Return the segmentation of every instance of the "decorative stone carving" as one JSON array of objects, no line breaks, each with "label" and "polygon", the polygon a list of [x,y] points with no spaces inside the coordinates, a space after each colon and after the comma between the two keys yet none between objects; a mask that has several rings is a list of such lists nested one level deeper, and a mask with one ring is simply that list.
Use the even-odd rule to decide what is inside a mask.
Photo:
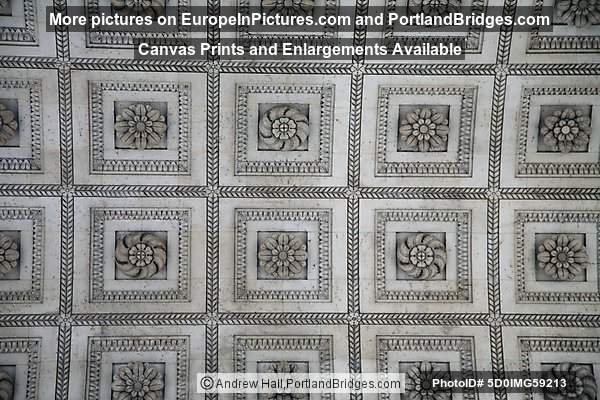
[{"label": "decorative stone carving", "polygon": [[[267,373],[279,373],[283,374],[302,373],[308,372],[308,363],[304,362],[273,361],[269,363],[266,368]],[[308,397],[306,394],[300,393],[278,392],[280,393],[270,393],[266,395],[259,395],[259,399],[264,398],[268,400],[294,400],[307,399]],[[259,365],[263,363],[258,363]]]},{"label": "decorative stone carving", "polygon": [[10,272],[17,268],[20,256],[18,243],[12,238],[0,232],[0,279]]},{"label": "decorative stone carving", "polygon": [[259,265],[265,272],[276,278],[286,279],[292,278],[305,272],[307,265],[308,254],[307,251],[307,245],[305,239],[291,232],[283,232],[279,233],[275,233],[261,243],[258,255]]},{"label": "decorative stone carving", "polygon": [[[580,86],[551,86],[547,87],[529,86],[523,87],[521,93],[518,128],[518,145],[516,159],[517,169],[516,173],[517,177],[532,177],[536,176],[553,177],[565,176],[588,177],[600,177],[600,162],[593,154],[589,144],[585,142],[589,139],[593,141],[595,134],[591,136],[590,119],[596,108],[600,89],[594,85]],[[551,96],[564,99],[566,106],[544,105],[545,99]],[[563,150],[561,157],[557,157],[551,152],[557,152]],[[584,105],[572,106],[578,104],[585,95]],[[554,137],[554,128],[557,128],[557,137]],[[531,145],[537,140],[537,148]],[[576,110],[580,110],[583,114],[579,115]],[[564,144],[558,145],[561,138]],[[556,140],[555,147],[550,146]],[[560,115],[552,115],[560,111]],[[550,136],[546,139],[545,132]]]},{"label": "decorative stone carving", "polygon": [[164,379],[162,374],[156,369],[148,363],[136,362],[132,362],[124,366],[119,368],[117,374],[113,375],[112,386],[112,400],[163,400]]},{"label": "decorative stone carving", "polygon": [[427,15],[435,16],[442,15],[447,15],[451,13],[459,12],[461,4],[461,0],[408,0],[408,8],[411,13],[415,14],[419,13],[423,13]]},{"label": "decorative stone carving", "polygon": [[272,15],[276,14],[285,16],[290,15],[298,15],[305,16],[311,14],[312,11],[315,4],[315,0],[262,0],[261,4],[263,10],[267,12],[267,14]]},{"label": "decorative stone carving", "polygon": [[[296,85],[238,84],[236,88],[235,163],[234,175],[256,175],[271,176],[287,175],[294,176],[317,175],[329,176],[332,172],[333,136],[335,116],[334,107],[334,98],[335,86],[330,84],[316,85]],[[294,155],[276,154],[277,150],[284,152],[292,151],[304,153]],[[281,103],[280,99],[293,98],[294,103]]]},{"label": "decorative stone carving", "polygon": [[582,241],[574,237],[568,235],[562,234],[553,236],[551,238],[544,240],[537,250],[537,255],[538,267],[547,275],[551,277],[555,280],[572,280],[586,268],[589,267],[589,258],[585,247]]},{"label": "decorative stone carving", "polygon": [[396,253],[397,259],[397,266],[412,278],[423,280],[427,280],[438,275],[444,270],[446,263],[446,253],[445,244],[436,237],[426,233],[416,233],[403,240],[398,240]]},{"label": "decorative stone carving", "polygon": [[[376,177],[431,176],[471,177],[472,172],[474,129],[478,87],[469,86],[459,87],[450,85],[442,86],[409,86],[379,86],[377,102],[376,129]],[[401,104],[426,104],[433,97],[439,98],[440,104],[434,105],[408,107]],[[415,151],[414,156],[405,157],[404,151]],[[438,157],[432,152],[446,152],[445,157]],[[449,104],[454,104],[451,116]],[[450,128],[450,120],[456,121]],[[448,142],[454,142],[451,150]]]},{"label": "decorative stone carving", "polygon": [[[332,209],[282,209],[237,208],[235,212],[235,300],[244,302],[251,301],[317,301],[329,300],[331,295],[331,255]],[[278,231],[267,229],[269,228],[294,226],[295,231]],[[281,252],[288,258],[284,260],[279,258]]]},{"label": "decorative stone carving", "polygon": [[[376,211],[374,243],[375,255],[375,293],[377,302],[430,302],[435,301],[458,302],[472,302],[471,243],[472,220],[470,210],[425,210],[403,209],[382,209]],[[427,232],[433,222],[439,226],[439,232]],[[448,259],[447,248],[452,248],[454,255]],[[410,229],[421,230],[425,232],[410,232]],[[433,281],[440,281],[436,285]]]},{"label": "decorative stone carving", "polygon": [[137,15],[150,16],[154,18],[164,13],[165,0],[111,0],[112,8],[121,15]]},{"label": "decorative stone carving", "polygon": [[596,400],[597,391],[597,386],[595,378],[590,366],[567,362],[556,364],[548,373],[548,379],[565,379],[567,383],[565,387],[551,387],[545,388],[544,397],[547,400]]},{"label": "decorative stone carving", "polygon": [[[279,105],[269,109],[262,117],[260,122],[259,133],[261,137],[261,142],[265,145],[267,150],[291,151],[296,150],[306,150],[309,132],[308,117],[294,106]],[[259,150],[263,150],[266,148],[261,148],[259,142]]]},{"label": "decorative stone carving", "polygon": [[551,146],[554,151],[560,151],[564,153],[568,153],[574,151],[585,151],[589,142],[589,137],[591,133],[591,119],[582,110],[569,108],[555,111],[550,115],[544,118],[540,132],[543,137],[544,144]]},{"label": "decorative stone carving", "polygon": [[556,3],[557,15],[559,22],[565,23],[580,28],[588,26],[592,24],[596,24],[600,23],[600,3],[596,0],[557,0]]},{"label": "decorative stone carving", "polygon": [[13,398],[14,385],[13,378],[9,374],[4,371],[0,371],[0,400],[12,400]]},{"label": "decorative stone carving", "polygon": [[116,244],[115,255],[117,268],[124,274],[133,279],[149,279],[166,267],[167,256],[166,241],[152,233],[146,232],[139,232],[127,234],[120,238]]},{"label": "decorative stone carving", "polygon": [[449,400],[451,396],[450,390],[438,387],[433,387],[432,379],[449,379],[447,371],[444,371],[432,362],[420,362],[414,364],[407,370],[406,375],[405,389],[407,399],[412,400]]},{"label": "decorative stone carving", "polygon": [[18,122],[16,118],[14,113],[6,107],[7,106],[0,101],[0,146],[4,146],[11,138],[17,134],[18,130]]},{"label": "decorative stone carving", "polygon": [[[85,394],[81,397],[87,399],[106,399],[104,390],[108,389],[104,378],[108,377],[111,387],[111,400],[157,400],[186,399],[189,395],[189,373],[191,356],[190,351],[190,336],[178,336],[174,335],[158,336],[91,336],[87,338],[88,359],[87,357]],[[126,357],[143,357],[144,361],[121,361]],[[119,359],[112,358],[115,354],[119,355]]]},{"label": "decorative stone carving", "polygon": [[436,151],[445,150],[447,143],[449,130],[448,126],[449,122],[447,117],[427,107],[416,108],[411,112],[407,114],[406,119],[402,119],[399,129],[400,138],[406,145],[416,148],[421,152]]},{"label": "decorative stone carving", "polygon": [[115,131],[121,142],[131,148],[141,150],[154,148],[160,145],[167,132],[167,126],[165,116],[151,105],[138,103],[127,107],[119,114],[115,117]]},{"label": "decorative stone carving", "polygon": [[[89,88],[91,145],[91,169],[97,173],[108,173],[123,172],[131,175],[144,174],[174,174],[189,175],[191,168],[191,116],[192,112],[191,99],[191,84],[186,82],[102,81],[89,81]],[[167,131],[166,119],[172,117],[173,129]],[[141,95],[150,100],[142,102],[136,99]],[[135,149],[140,151],[114,151],[120,149]],[[148,151],[152,150],[169,150],[167,151]]]}]

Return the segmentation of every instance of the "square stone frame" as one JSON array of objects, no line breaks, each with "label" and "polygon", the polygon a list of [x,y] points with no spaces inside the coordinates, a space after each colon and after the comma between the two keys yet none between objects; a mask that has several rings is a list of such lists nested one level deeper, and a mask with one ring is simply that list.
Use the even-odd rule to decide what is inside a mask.
[{"label": "square stone frame", "polygon": [[[597,260],[600,259],[600,212],[591,211],[523,210],[516,210],[515,213],[515,272],[515,279],[517,303],[524,303],[579,304],[583,303],[588,304],[596,304],[600,303],[600,274],[596,286],[598,289],[595,293],[587,292],[553,292],[531,291],[526,291],[525,262],[526,258],[525,251],[525,224],[530,223],[592,223],[596,224],[596,244]],[[594,267],[593,263],[590,268]]]},{"label": "square stone frame", "polygon": [[[559,353],[579,353],[583,354],[588,353],[593,353],[597,354],[596,360],[600,360],[600,339],[591,337],[534,337],[525,336],[521,337],[517,337],[519,349],[519,358],[521,371],[527,373],[531,373],[532,353],[542,352]],[[534,395],[530,388],[524,394],[526,400],[534,400]],[[598,378],[598,371],[594,371],[596,380]],[[564,361],[563,357],[560,361]]]},{"label": "square stone frame", "polygon": [[[31,277],[26,279],[31,279],[31,288],[27,290],[19,290],[15,289],[6,291],[0,291],[0,304],[5,303],[43,303],[43,297],[44,254],[44,242],[45,212],[44,208],[38,208],[0,207],[0,221],[8,221],[12,220],[16,221],[27,220],[32,222]],[[21,242],[21,249],[23,246],[23,242]]]},{"label": "square stone frame", "polygon": [[[431,86],[380,86],[377,105],[376,162],[375,177],[429,176],[472,177],[473,145],[475,126],[475,117],[477,98],[477,87]],[[389,109],[390,97],[395,95],[414,96],[425,95],[430,96],[434,95],[461,96],[460,121],[458,142],[457,159],[453,162],[395,162],[387,160],[389,120]],[[414,101],[418,104],[418,100]]]},{"label": "square stone frame", "polygon": [[[448,302],[472,302],[471,249],[472,219],[470,210],[428,210],[404,209],[390,209],[388,210],[375,210],[375,262],[376,302],[402,302],[406,301],[419,302],[443,301]],[[456,236],[457,244],[456,253],[457,291],[411,291],[391,290],[386,288],[385,237],[385,223],[393,221],[409,222],[413,221],[436,222],[454,222],[456,226]]]},{"label": "square stone frame", "polygon": [[[382,36],[388,46],[392,46],[398,42],[408,45],[419,45],[423,43],[431,43],[432,46],[442,43],[447,43],[455,41],[455,39],[463,39],[465,43],[464,54],[482,53],[484,29],[475,27],[470,27],[464,36],[448,36],[444,35],[434,36],[404,36],[395,34],[394,30],[392,25],[386,23],[383,27]],[[487,0],[473,0],[470,6],[474,13],[484,13],[488,2]],[[385,7],[386,12],[384,20],[388,22],[387,13],[396,10],[399,6],[400,0],[385,0]]]},{"label": "square stone frame", "polygon": [[[246,359],[248,351],[317,351],[319,360],[319,373],[333,373],[333,336],[327,335],[293,336],[281,335],[283,336],[275,335],[271,336],[234,336],[233,341],[234,367],[236,373],[246,373]],[[332,393],[325,393],[317,397],[321,400],[328,400],[333,399]],[[237,400],[243,400],[248,397],[244,394],[237,394],[233,396]]]},{"label": "square stone frame", "polygon": [[[31,139],[30,143],[31,149],[31,155],[28,157],[0,157],[0,173],[6,173],[10,174],[17,173],[42,173],[42,116],[41,112],[42,104],[42,84],[41,80],[10,79],[0,79],[0,90],[12,89],[23,90],[28,90],[29,94],[27,100],[28,104],[26,105],[30,121],[28,121],[29,132],[19,132],[19,135],[24,134],[31,134]],[[18,124],[21,125],[21,120]]]},{"label": "square stone frame", "polygon": [[[191,209],[183,209],[113,208],[91,208],[91,230],[90,235],[91,245],[90,301],[92,303],[115,302],[136,302],[140,303],[157,302],[175,302],[190,301],[190,258],[189,254],[190,246]],[[177,289],[161,290],[133,290],[127,291],[105,290],[104,283],[105,250],[104,245],[104,221],[116,219],[133,221],[148,220],[173,220],[178,222],[178,272]]]},{"label": "square stone frame", "polygon": [[42,360],[41,347],[42,337],[30,337],[24,338],[10,337],[0,338],[0,358],[5,354],[16,354],[23,355],[27,358],[26,375],[26,382],[19,384],[25,386],[26,399],[37,399],[41,390],[40,386],[41,360]]},{"label": "square stone frame", "polygon": [[[521,97],[519,101],[519,108],[516,177],[557,177],[566,176],[589,177],[600,177],[600,159],[596,162],[572,162],[564,163],[542,162],[527,162],[527,146],[529,134],[529,124],[532,96],[600,96],[600,88],[596,87],[523,87],[521,93]],[[590,145],[589,153],[596,151]],[[598,130],[598,127],[591,127],[594,129]],[[595,134],[594,130],[591,135]]]},{"label": "square stone frame", "polygon": [[[117,174],[121,173],[130,174],[141,173],[145,174],[178,175],[190,175],[191,167],[191,146],[190,142],[191,128],[191,99],[190,84],[183,82],[137,82],[109,81],[89,81],[89,86],[90,144],[90,174]],[[104,91],[118,91],[167,92],[176,94],[178,98],[177,110],[179,123],[177,134],[177,160],[129,159],[104,159],[105,128],[103,111]],[[111,114],[105,117],[114,118]]]},{"label": "square stone frame", "polygon": [[[235,215],[235,297],[235,301],[274,301],[278,302],[285,301],[331,301],[331,240],[332,210],[324,209],[235,209]],[[283,290],[279,291],[247,290],[247,272],[248,264],[246,258],[247,234],[247,221],[279,221],[313,221],[318,223],[319,229],[318,236],[319,258],[318,267],[318,290]]]},{"label": "square stone frame", "polygon": [[[86,42],[86,47],[91,48],[120,48],[127,49],[133,47],[135,39],[184,39],[188,38],[189,34],[183,30],[183,26],[178,26],[177,32],[173,33],[149,32],[145,32],[113,31],[105,31],[85,32]],[[85,0],[85,5],[86,15],[88,19],[95,15],[99,15],[101,7],[106,8],[110,8],[110,2],[105,6],[100,5],[101,0]],[[178,16],[181,10],[187,10],[190,5],[190,0],[176,0],[178,9]],[[166,7],[174,7],[171,5],[166,5]]]},{"label": "square stone frame", "polygon": [[[303,176],[332,176],[332,138],[334,129],[335,85],[331,84],[317,85],[288,85],[284,84],[264,85],[253,85],[237,84],[236,89],[236,114],[235,155],[235,175],[280,175]],[[270,162],[253,160],[249,159],[249,148],[248,144],[250,132],[248,120],[248,98],[250,94],[295,94],[319,96],[319,123],[319,142],[317,158],[313,161],[274,161]]]},{"label": "square stone frame", "polygon": [[176,362],[177,366],[176,371],[176,399],[187,399],[188,393],[188,370],[190,347],[190,336],[92,336],[88,337],[87,354],[87,369],[85,389],[85,399],[90,400],[100,400],[104,397],[101,394],[101,364],[103,353],[112,352],[120,353],[129,352],[137,353],[144,352],[170,352],[176,354]]},{"label": "square stone frame", "polygon": [[[466,379],[476,371],[476,367],[474,337],[468,336],[421,336],[379,335],[375,337],[376,343],[376,367],[378,373],[385,373],[389,372],[389,362],[388,353],[394,351],[405,351],[447,353],[454,352],[459,354],[460,364],[460,371]],[[472,391],[464,390],[463,397],[464,400],[473,400],[478,398],[477,394]],[[378,395],[380,400],[390,400],[390,393],[382,393]]]}]

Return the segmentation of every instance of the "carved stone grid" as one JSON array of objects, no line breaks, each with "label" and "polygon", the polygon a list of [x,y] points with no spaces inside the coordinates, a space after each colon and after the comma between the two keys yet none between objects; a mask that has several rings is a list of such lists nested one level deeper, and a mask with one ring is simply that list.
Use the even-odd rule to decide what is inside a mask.
[{"label": "carved stone grid", "polygon": [[[376,230],[375,234],[376,252],[375,268],[377,301],[391,302],[406,301],[422,301],[469,302],[472,298],[471,258],[471,216],[470,211],[433,210],[429,211],[409,210],[377,210],[376,215]],[[386,283],[386,264],[385,260],[386,250],[386,223],[395,221],[406,222],[453,222],[456,226],[457,243],[456,250],[456,264],[457,272],[456,281],[457,289],[453,291],[419,291],[415,290],[405,291],[388,289]]]},{"label": "carved stone grid", "polygon": [[190,339],[188,336],[128,336],[124,337],[110,336],[105,337],[93,336],[88,338],[87,378],[86,383],[86,400],[98,400],[102,398],[100,392],[108,389],[100,386],[103,353],[111,352],[120,353],[171,352],[176,354],[176,371],[167,371],[167,373],[176,373],[176,400],[183,400],[188,398],[189,365]]},{"label": "carved stone grid", "polygon": [[[138,32],[98,31],[90,32],[86,32],[87,47],[108,48],[128,48],[132,45],[136,39],[150,39],[167,41],[168,40],[174,41],[174,40],[187,38],[189,34],[186,30],[188,27],[177,26],[177,32],[146,32],[142,33]],[[86,14],[89,19],[95,15],[100,15],[100,8],[110,8],[110,2],[106,5],[100,5],[100,0],[86,0]],[[190,0],[177,0],[177,11],[179,16],[183,12],[187,11],[190,4]],[[172,7],[166,0],[166,6]]]},{"label": "carved stone grid", "polygon": [[16,290],[0,291],[0,303],[42,303],[44,259],[44,229],[45,225],[44,216],[44,209],[40,208],[14,208],[0,207],[0,221],[12,220],[16,221],[25,220],[31,220],[33,224],[32,239],[32,254],[31,277],[25,279],[31,279],[31,288],[27,290]]},{"label": "carved stone grid", "polygon": [[17,173],[22,172],[29,173],[42,172],[42,132],[41,101],[42,97],[41,88],[41,82],[37,80],[7,79],[0,79],[0,91],[8,89],[27,89],[29,92],[28,104],[30,115],[30,131],[26,132],[20,132],[20,135],[31,135],[31,157],[0,157],[0,173]]},{"label": "carved stone grid", "polygon": [[[377,145],[376,176],[471,176],[473,159],[472,148],[477,89],[473,87],[395,87],[381,86],[379,90],[377,113]],[[389,120],[389,109],[390,97],[396,95],[461,95],[460,121],[457,159],[453,162],[395,162],[387,160]]]},{"label": "carved stone grid", "polygon": [[[329,336],[310,336],[234,336],[234,367],[236,373],[253,373],[257,371],[247,371],[246,361],[248,351],[310,351],[317,351],[319,360],[319,371],[308,371],[311,373],[334,373],[333,362],[333,337]],[[333,398],[330,393],[325,393],[320,395],[321,399],[328,400]],[[236,394],[235,399],[242,400],[247,397],[243,394]]]},{"label": "carved stone grid", "polygon": [[40,354],[42,342],[41,338],[34,337],[24,338],[18,338],[4,338],[0,339],[0,361],[2,358],[2,354],[9,354],[22,353],[27,354],[27,378],[25,383],[26,391],[26,399],[37,399],[40,391],[45,389],[40,387],[39,379],[40,371]]},{"label": "carved stone grid", "polygon": [[[557,353],[561,352],[576,353],[597,353],[600,358],[600,340],[595,338],[569,337],[519,337],[519,355],[521,371],[528,373],[531,372],[531,359],[532,353],[539,352],[552,352]],[[533,400],[533,392],[529,388],[525,393],[526,400]]]},{"label": "carved stone grid", "polygon": [[[119,173],[178,174],[186,175],[190,173],[190,159],[191,101],[190,84],[185,82],[173,83],[131,82],[104,81],[100,82],[89,82],[90,101],[91,147],[91,155],[92,171],[99,173]],[[177,150],[178,156],[177,160],[155,160],[149,159],[139,160],[117,159],[104,159],[105,130],[104,125],[103,105],[104,101],[103,95],[105,91],[123,91],[165,92],[178,93],[178,114],[179,124],[177,134],[178,145]],[[114,118],[111,114],[108,118]]]},{"label": "carved stone grid", "polygon": [[[188,301],[190,296],[189,277],[190,271],[189,248],[191,216],[191,210],[185,209],[173,209],[169,210],[149,209],[92,209],[91,258],[92,263],[90,277],[91,301],[96,302],[175,302]],[[105,263],[104,232],[105,222],[111,220],[141,221],[147,220],[177,221],[178,225],[177,239],[178,243],[177,277],[177,289],[159,290],[105,290],[104,285],[104,269]]]},{"label": "carved stone grid", "polygon": [[21,0],[19,5],[22,4],[23,8],[24,26],[0,26],[0,45],[5,42],[14,45],[36,45],[38,41],[38,37],[36,7],[36,0]]},{"label": "carved stone grid", "polygon": [[[270,175],[274,173],[281,175],[318,175],[331,176],[331,147],[334,119],[333,113],[334,109],[334,85],[306,85],[302,86],[296,85],[239,85],[236,92],[237,116],[235,171],[239,175]],[[248,98],[250,94],[311,94],[320,96],[320,117],[318,158],[314,161],[288,161],[284,162],[274,161],[268,162],[251,160],[248,156],[248,135],[250,134],[248,122]]]},{"label": "carved stone grid", "polygon": [[[568,36],[546,35],[540,32],[539,27],[532,27],[529,37],[528,51],[532,53],[547,53],[551,52],[560,53],[596,53],[600,52],[600,35],[572,35]],[[543,14],[543,7],[544,0],[535,0],[533,16],[539,16]],[[560,0],[554,0],[557,2]]]},{"label": "carved stone grid", "polygon": [[[70,400],[70,390],[82,383],[74,362],[79,357],[70,350],[77,339],[73,326],[88,326],[100,330],[109,325],[123,325],[133,333],[153,326],[190,324],[206,331],[206,369],[216,372],[225,356],[219,352],[219,335],[235,325],[261,325],[267,330],[281,326],[337,327],[348,331],[349,371],[357,372],[368,355],[360,351],[366,340],[360,331],[364,326],[397,325],[399,330],[414,326],[426,329],[431,326],[444,330],[478,325],[489,329],[489,338],[476,337],[477,343],[488,342],[493,372],[501,377],[512,350],[504,346],[503,335],[508,327],[542,327],[564,339],[564,333],[576,328],[578,333],[596,337],[599,326],[596,306],[586,305],[586,313],[573,313],[558,304],[534,311],[526,306],[513,314],[501,303],[500,282],[504,277],[499,270],[500,210],[509,201],[545,201],[552,207],[584,201],[598,201],[600,194],[591,176],[580,175],[568,180],[538,179],[514,179],[513,174],[499,173],[506,165],[507,143],[517,143],[517,133],[502,126],[505,108],[517,99],[507,98],[507,76],[538,77],[559,84],[573,80],[585,81],[584,86],[597,87],[600,74],[600,65],[586,53],[582,58],[566,58],[547,50],[539,50],[530,64],[518,50],[517,36],[507,29],[499,33],[497,42],[489,42],[485,34],[483,48],[493,53],[491,57],[468,57],[466,61],[449,61],[414,63],[410,60],[371,63],[358,56],[352,63],[291,62],[257,62],[217,61],[208,63],[173,60],[157,61],[114,59],[112,52],[97,50],[97,59],[84,56],[72,31],[39,32],[56,44],[56,56],[37,56],[39,49],[31,45],[13,49],[30,51],[24,57],[11,52],[12,46],[4,46],[0,63],[8,72],[33,74],[39,69],[57,72],[60,130],[55,136],[61,143],[55,155],[61,166],[60,180],[37,183],[22,175],[16,183],[6,175],[0,184],[0,193],[5,200],[18,201],[25,197],[47,197],[61,201],[61,258],[59,307],[44,313],[34,313],[20,308],[13,314],[0,314],[0,336],[14,329],[48,325],[58,331],[57,372],[51,379],[57,387],[48,390],[48,399]],[[81,283],[74,281],[73,246],[78,239],[75,227],[76,202],[79,197],[97,198],[108,203],[118,198],[151,198],[165,208],[179,199],[197,197],[207,199],[207,209],[206,308],[193,313],[182,312],[176,307],[160,312],[77,313],[73,309],[73,294]],[[207,160],[198,160],[207,166],[207,186],[185,186],[173,181],[150,181],[146,176],[120,184],[107,179],[98,185],[83,184],[74,175],[76,153],[73,147],[73,103],[88,101],[73,95],[71,74],[88,70],[137,73],[141,78],[171,72],[208,74],[207,117]],[[328,198],[346,199],[348,206],[347,223],[348,233],[347,250],[348,312],[330,313],[311,308],[301,313],[279,312],[230,313],[219,309],[219,276],[224,267],[218,265],[219,225],[219,201],[226,198],[309,199],[313,201]],[[482,276],[482,284],[488,287],[487,311],[480,313],[466,311],[440,312],[434,307],[411,312],[367,312],[359,299],[362,287],[358,277],[358,260],[362,245],[357,226],[361,199],[417,199],[425,203],[439,199],[479,199],[488,203],[487,276]],[[219,107],[220,74],[228,73],[266,76],[305,75],[352,76],[348,122],[348,148],[339,150],[348,157],[347,181],[335,186],[318,186],[313,182],[291,186],[225,186],[219,179],[219,138],[226,134],[218,123],[224,116]],[[488,91],[491,124],[489,148],[480,149],[489,156],[487,180],[474,187],[466,187],[453,180],[442,181],[428,178],[418,187],[409,182],[375,187],[364,186],[360,178],[364,158],[372,156],[359,144],[364,137],[370,139],[375,134],[361,127],[360,119],[374,106],[363,101],[362,95],[368,88],[367,77],[384,75],[395,78],[418,77],[426,85],[436,80],[459,78],[464,83],[477,76],[494,79],[493,91]],[[359,45],[364,42],[365,29],[356,26],[353,40]],[[358,0],[356,14],[366,14],[368,1]],[[219,1],[209,0],[210,14],[218,15]],[[504,10],[511,14],[517,1],[504,0]],[[494,400],[507,400],[507,391],[496,389]],[[57,0],[48,4],[61,11],[68,2]],[[219,40],[219,31],[208,32],[213,43]]]},{"label": "carved stone grid", "polygon": [[[526,290],[525,268],[533,268],[537,266],[526,264],[525,245],[527,241],[533,239],[525,237],[525,225],[529,223],[591,223],[596,224],[596,228],[595,243],[589,243],[590,250],[595,246],[598,256],[597,260],[600,259],[600,212],[587,211],[585,212],[563,211],[544,211],[532,210],[530,211],[517,211],[515,215],[515,240],[516,244],[515,255],[515,277],[518,301],[526,303],[600,303],[600,276],[598,280],[596,292],[565,292],[561,291],[551,292],[536,292]],[[593,264],[590,268],[594,268]]]},{"label": "carved stone grid", "polygon": [[[438,352],[458,352],[460,360],[460,371],[465,379],[471,377],[471,373],[476,372],[476,364],[474,354],[474,337],[448,336],[377,336],[376,341],[376,354],[377,372],[387,373],[389,370],[389,353],[399,351]],[[465,390],[463,394],[465,399],[472,400],[477,398],[476,392]],[[381,393],[378,398],[385,400],[390,398],[389,394],[385,393]]]},{"label": "carved stone grid", "polygon": [[[235,299],[240,300],[261,300],[284,301],[313,300],[329,300],[331,295],[331,258],[331,210],[280,209],[276,210],[244,209],[237,209],[235,227],[235,252],[235,275],[236,279],[235,288]],[[249,221],[315,221],[319,223],[318,238],[318,290],[256,290],[247,288],[247,269],[249,265],[246,254],[248,230],[247,225]]]},{"label": "carved stone grid", "polygon": [[[519,126],[518,130],[517,171],[517,176],[585,176],[600,177],[600,159],[596,162],[577,163],[527,162],[527,146],[531,100],[531,96],[540,96],[544,95],[561,96],[571,95],[575,96],[582,95],[596,96],[600,95],[600,88],[596,87],[547,87],[542,88],[536,87],[525,87],[522,91],[520,106]],[[593,135],[598,134],[594,130]],[[590,149],[590,151],[598,151],[596,150]]]}]

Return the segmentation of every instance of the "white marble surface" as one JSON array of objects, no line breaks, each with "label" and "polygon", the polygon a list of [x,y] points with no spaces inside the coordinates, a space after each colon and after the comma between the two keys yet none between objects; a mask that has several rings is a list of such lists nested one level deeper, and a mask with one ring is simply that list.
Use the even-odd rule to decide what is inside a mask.
[{"label": "white marble surface", "polygon": [[[91,37],[83,32],[45,32],[45,6],[86,5],[92,0],[0,0],[0,309],[0,400],[137,399],[118,376],[140,369],[148,375],[148,399],[183,400],[205,398],[195,391],[196,373],[285,369],[345,372],[494,371],[567,371],[580,377],[574,394],[546,394],[546,400],[598,400],[600,380],[600,48],[600,24],[579,28],[566,16],[553,33],[488,32],[477,37],[464,61],[366,62],[164,62],[131,61],[132,52],[114,44],[132,37]],[[413,383],[404,400],[543,399],[542,393],[469,392],[423,394]],[[201,0],[168,1],[168,5],[206,5]],[[505,0],[505,6],[528,5],[534,0]]]}]

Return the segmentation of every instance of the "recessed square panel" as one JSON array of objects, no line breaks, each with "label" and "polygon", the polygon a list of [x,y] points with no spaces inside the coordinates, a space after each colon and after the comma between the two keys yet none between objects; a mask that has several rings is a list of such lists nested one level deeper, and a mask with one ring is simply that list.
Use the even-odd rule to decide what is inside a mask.
[{"label": "recessed square panel", "polygon": [[389,86],[381,85],[377,99],[376,167],[375,176],[379,177],[426,176],[460,176],[467,177],[472,175],[473,147],[477,93],[477,87],[435,86]]},{"label": "recessed square panel", "polygon": [[327,209],[255,209],[235,209],[235,300],[243,302],[254,301],[329,301],[331,297],[331,240],[332,211]]}]

